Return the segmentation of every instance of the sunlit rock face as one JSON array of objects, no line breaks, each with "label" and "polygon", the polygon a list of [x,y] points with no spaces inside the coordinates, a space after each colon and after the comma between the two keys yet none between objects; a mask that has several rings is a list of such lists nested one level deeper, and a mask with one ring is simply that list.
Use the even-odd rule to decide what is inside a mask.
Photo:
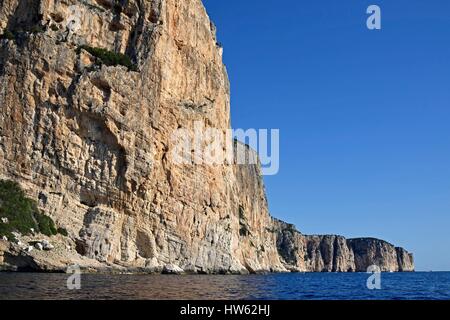
[{"label": "sunlit rock face", "polygon": [[[123,0],[4,0],[0,9],[0,108],[0,177],[20,182],[30,197],[37,199],[43,212],[68,231],[68,238],[52,240],[59,243],[53,253],[29,252],[34,269],[61,269],[74,262],[87,268],[155,271],[172,270],[201,273],[237,273],[300,270],[311,271],[358,271],[373,261],[384,261],[387,267],[404,272],[413,269],[412,259],[405,250],[388,248],[372,254],[372,244],[358,243],[338,237],[306,237],[294,232],[291,237],[280,222],[274,223],[269,214],[259,165],[238,165],[231,163],[216,165],[177,164],[170,156],[176,142],[172,138],[174,131],[185,128],[189,139],[194,139],[194,123],[224,131],[230,128],[230,97],[227,73],[222,61],[222,48],[217,44],[215,30],[200,0]],[[99,64],[99,57],[88,48],[98,48],[129,58],[134,66]],[[10,257],[17,248],[3,244]]]}]

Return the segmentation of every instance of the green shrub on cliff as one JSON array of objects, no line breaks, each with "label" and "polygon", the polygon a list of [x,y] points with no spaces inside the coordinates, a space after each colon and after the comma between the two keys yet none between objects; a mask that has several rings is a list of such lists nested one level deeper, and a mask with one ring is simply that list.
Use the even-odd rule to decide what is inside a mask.
[{"label": "green shrub on cliff", "polygon": [[58,228],[57,232],[62,235],[67,237],[68,236],[68,232],[65,228],[59,227],[61,228]]},{"label": "green shrub on cliff", "polygon": [[16,182],[10,181],[0,180],[0,218],[6,219],[7,223],[0,220],[0,237],[6,236],[8,239],[12,238],[12,232],[18,232],[23,235],[27,235],[32,233],[31,229],[48,236],[57,235],[57,230],[54,221],[49,217],[40,212],[35,201],[26,197],[24,192]]},{"label": "green shrub on cliff", "polygon": [[4,30],[4,32],[1,36],[0,34],[0,39],[2,39],[15,40],[15,36],[12,32],[8,30]]},{"label": "green shrub on cliff", "polygon": [[52,235],[56,235],[58,232],[54,222],[49,216],[44,215],[40,213],[35,213],[34,216],[36,220],[38,227],[39,232],[48,236]]},{"label": "green shrub on cliff", "polygon": [[26,31],[28,31],[34,34],[40,33],[44,33],[45,32],[45,28],[43,26],[37,25],[35,25],[33,26]]},{"label": "green shrub on cliff", "polygon": [[130,57],[126,55],[121,53],[117,53],[107,50],[103,48],[96,48],[84,45],[79,48],[79,50],[84,49],[99,60],[103,64],[110,66],[114,66],[121,65],[127,67],[129,70],[136,71],[137,69],[136,65],[132,63]]}]

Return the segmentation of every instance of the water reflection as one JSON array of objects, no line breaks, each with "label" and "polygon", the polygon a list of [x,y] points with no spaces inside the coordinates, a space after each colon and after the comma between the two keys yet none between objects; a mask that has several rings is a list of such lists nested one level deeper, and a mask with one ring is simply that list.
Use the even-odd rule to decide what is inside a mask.
[{"label": "water reflection", "polygon": [[397,298],[402,299],[450,299],[450,273],[421,273],[399,274],[382,274],[382,290],[368,290],[366,286],[367,274],[282,274],[238,276],[213,276],[203,275],[181,276],[149,275],[82,275],[81,282],[82,290],[67,290],[66,283],[68,275],[58,274],[0,273],[0,299],[141,299],[160,299],[203,300],[214,299],[221,300],[236,299],[240,300],[253,299],[389,299]]}]

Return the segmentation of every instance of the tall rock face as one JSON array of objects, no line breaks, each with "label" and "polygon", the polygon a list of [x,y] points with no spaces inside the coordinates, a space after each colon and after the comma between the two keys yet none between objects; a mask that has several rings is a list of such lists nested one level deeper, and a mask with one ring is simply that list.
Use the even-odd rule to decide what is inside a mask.
[{"label": "tall rock face", "polygon": [[[2,38],[0,51],[1,111],[0,172],[2,177],[18,181],[39,203],[42,210],[68,231],[79,254],[109,265],[159,269],[168,264],[174,264],[188,271],[205,273],[283,270],[274,242],[274,236],[267,231],[270,221],[258,166],[211,165],[179,165],[169,158],[175,142],[171,137],[176,130],[184,129],[193,141],[195,132],[194,127],[200,123],[202,130],[213,128],[225,131],[230,127],[230,102],[228,77],[222,61],[222,49],[217,44],[214,28],[200,0],[109,1],[5,0],[0,10],[2,34],[13,34],[13,39]],[[121,66],[98,65],[89,48],[100,48],[129,56],[136,65],[133,71]]]},{"label": "tall rock face", "polygon": [[[222,48],[217,44],[215,30],[200,0],[3,0],[0,9],[0,178],[18,181],[31,197],[37,199],[43,212],[68,231],[68,237],[58,249],[58,259],[36,252],[27,253],[36,267],[47,270],[60,269],[73,262],[97,269],[101,266],[129,270],[161,271],[166,265],[174,265],[188,272],[207,273],[235,273],[296,270],[315,271],[358,271],[372,261],[381,261],[394,270],[406,271],[414,269],[411,257],[406,251],[370,242],[347,240],[341,237],[306,237],[270,217],[259,165],[238,165],[227,163],[214,165],[182,164],[171,160],[171,152],[177,146],[172,133],[184,129],[186,140],[195,141],[196,130],[217,129],[224,132],[230,127],[230,99],[227,73],[222,61]],[[10,257],[21,249],[11,243],[11,248],[2,250],[2,256]]]}]

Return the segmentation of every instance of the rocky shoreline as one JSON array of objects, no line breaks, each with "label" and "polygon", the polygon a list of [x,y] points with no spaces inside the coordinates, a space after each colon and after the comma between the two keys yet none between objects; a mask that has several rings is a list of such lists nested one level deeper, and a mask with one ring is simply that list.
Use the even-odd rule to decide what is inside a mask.
[{"label": "rocky shoreline", "polygon": [[[209,274],[263,274],[274,272],[366,272],[369,266],[376,265],[381,272],[414,272],[414,264],[412,255],[402,248],[395,247],[385,241],[371,238],[347,239],[340,236],[331,235],[325,236],[315,235],[309,236],[301,234],[290,225],[278,220],[273,221],[278,226],[277,247],[285,270],[250,270],[244,269],[237,272],[229,272],[222,270]],[[76,265],[82,273],[103,274],[171,274],[175,275],[190,274],[204,274],[193,270],[185,270],[174,264],[144,267],[137,267],[115,264],[103,264],[96,260],[83,257],[71,249],[76,243],[62,236],[53,237],[42,240],[42,234],[38,237],[21,237],[12,242],[0,240],[0,271],[66,273],[68,267]],[[40,243],[47,244],[47,249],[43,248]]]}]

